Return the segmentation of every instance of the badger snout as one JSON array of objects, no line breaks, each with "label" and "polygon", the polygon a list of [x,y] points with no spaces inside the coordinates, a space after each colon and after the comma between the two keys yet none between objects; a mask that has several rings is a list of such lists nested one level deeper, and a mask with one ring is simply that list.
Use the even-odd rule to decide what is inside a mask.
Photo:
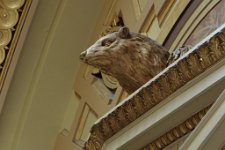
[{"label": "badger snout", "polygon": [[80,55],[80,60],[84,61],[82,60],[84,60],[87,53],[87,51],[83,51]]}]

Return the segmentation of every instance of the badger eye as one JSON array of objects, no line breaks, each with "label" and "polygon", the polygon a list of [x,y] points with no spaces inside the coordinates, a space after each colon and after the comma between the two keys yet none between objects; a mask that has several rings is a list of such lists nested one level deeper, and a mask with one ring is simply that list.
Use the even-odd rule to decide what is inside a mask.
[{"label": "badger eye", "polygon": [[106,41],[102,41],[102,46],[110,46],[111,45],[113,41],[105,40]]}]

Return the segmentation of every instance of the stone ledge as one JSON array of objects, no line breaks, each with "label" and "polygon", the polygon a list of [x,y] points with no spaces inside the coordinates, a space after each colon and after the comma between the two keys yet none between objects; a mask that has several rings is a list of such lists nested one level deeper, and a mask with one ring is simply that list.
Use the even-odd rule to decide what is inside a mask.
[{"label": "stone ledge", "polygon": [[124,102],[117,106],[111,111],[104,116],[93,126],[91,130],[91,134],[88,140],[85,144],[84,149],[89,150],[97,150],[101,149],[105,141],[132,122],[158,104],[194,78],[202,73],[209,68],[214,65],[225,57],[225,30],[223,29],[224,25],[223,26],[211,34],[204,40],[193,48],[185,55],[181,58],[176,61],[169,66],[159,74],[144,85],[138,90],[128,97]]}]

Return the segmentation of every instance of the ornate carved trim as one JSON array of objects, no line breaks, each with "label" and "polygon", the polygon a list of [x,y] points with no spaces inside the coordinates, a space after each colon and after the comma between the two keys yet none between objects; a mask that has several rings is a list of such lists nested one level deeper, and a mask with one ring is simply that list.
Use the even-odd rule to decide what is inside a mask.
[{"label": "ornate carved trim", "polygon": [[26,17],[28,11],[30,6],[31,2],[30,0],[16,0],[12,1],[6,0],[0,0],[0,89],[1,91],[3,85],[4,85],[5,78],[13,56],[15,48],[17,44],[18,39]]},{"label": "ornate carved trim", "polygon": [[143,148],[143,150],[156,150],[165,148],[167,146],[177,140],[181,138],[187,134],[194,130],[194,129],[205,115],[208,111],[211,108],[212,104],[208,106],[194,115],[190,118],[185,121],[172,129],[171,130],[167,132],[163,135],[156,139],[152,142]]},{"label": "ornate carved trim", "polygon": [[221,149],[224,143],[225,136],[224,132],[225,128],[225,122],[224,118],[225,112],[225,90],[222,91],[218,93],[220,94],[216,96],[214,100],[215,101],[212,107],[204,118],[199,124],[195,130],[188,137],[184,142],[184,143],[178,148],[187,150],[188,149],[199,149],[210,150],[214,149],[217,150]]},{"label": "ornate carved trim", "polygon": [[186,54],[181,58],[176,61],[169,66],[158,75],[152,79],[136,92],[131,95],[127,100],[104,117],[97,123],[92,127],[91,132],[89,139],[85,144],[84,149],[89,150],[99,150],[107,139],[109,138],[143,114],[148,111],[155,106],[172,94],[195,77],[199,75],[210,67],[214,65],[221,60],[225,58],[225,29],[220,28],[206,39],[198,45],[192,49]]},{"label": "ornate carved trim", "polygon": [[28,12],[31,2],[31,0],[16,0],[12,1],[6,0],[0,0],[0,90],[1,90],[4,84],[5,78],[11,62],[21,31]]}]

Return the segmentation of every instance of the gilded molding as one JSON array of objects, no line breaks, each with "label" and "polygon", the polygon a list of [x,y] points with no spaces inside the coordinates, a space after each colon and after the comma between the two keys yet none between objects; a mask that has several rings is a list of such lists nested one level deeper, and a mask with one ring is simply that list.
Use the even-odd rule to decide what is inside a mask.
[{"label": "gilded molding", "polygon": [[12,0],[14,1],[8,0],[0,0],[0,89],[2,89],[6,75],[14,53],[16,45],[22,29],[31,2],[30,0]]},{"label": "gilded molding", "polygon": [[158,138],[154,140],[149,144],[144,147],[143,150],[158,150],[162,149],[166,147],[170,144],[181,138],[187,134],[194,130],[194,129],[205,115],[211,107],[213,105],[211,104],[188,119],[184,121],[184,122],[175,127]]},{"label": "gilded molding", "polygon": [[[225,58],[225,43],[224,45],[225,37],[225,29],[216,34],[207,41],[195,48],[173,63],[164,70],[156,77],[151,80],[136,93],[121,105],[117,107],[109,114],[93,126],[91,130],[91,134],[89,140],[85,144],[84,149],[89,150],[100,150],[106,140],[135,120],[141,115],[148,111],[153,107],[158,104],[172,94],[181,87],[200,74],[210,67],[214,65],[219,61]],[[192,126],[192,122],[187,122],[187,128]]]}]

